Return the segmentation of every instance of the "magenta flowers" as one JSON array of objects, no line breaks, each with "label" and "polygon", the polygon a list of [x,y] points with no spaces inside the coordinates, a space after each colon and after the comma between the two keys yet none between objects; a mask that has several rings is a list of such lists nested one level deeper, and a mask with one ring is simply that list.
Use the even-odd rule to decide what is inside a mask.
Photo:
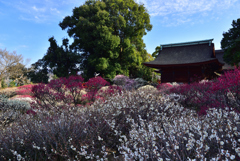
[{"label": "magenta flowers", "polygon": [[97,94],[98,91],[104,86],[108,86],[111,84],[105,80],[101,77],[97,77],[89,79],[86,83],[84,80],[81,76],[71,76],[67,78],[61,78],[54,80],[50,80],[52,81],[47,84],[39,84],[33,87],[32,91],[34,96],[38,100],[38,104],[42,107],[48,108],[55,107],[60,107],[64,108],[65,104],[69,106],[74,104],[76,106],[79,104],[91,103],[95,101],[96,99],[100,99],[104,100],[104,98],[110,94],[112,94],[117,91],[121,91],[120,87],[116,87],[110,86],[108,89]]},{"label": "magenta flowers", "polygon": [[200,83],[195,82],[191,84],[186,84],[176,87],[173,88],[168,91],[171,93],[175,93],[183,95],[186,98],[180,101],[184,107],[189,107],[197,110],[200,115],[205,114],[206,114],[206,110],[210,108],[221,108],[232,107],[232,110],[238,111],[239,113],[240,109],[240,68],[235,68],[235,70],[226,72],[218,78],[215,80],[211,81],[207,81]]}]

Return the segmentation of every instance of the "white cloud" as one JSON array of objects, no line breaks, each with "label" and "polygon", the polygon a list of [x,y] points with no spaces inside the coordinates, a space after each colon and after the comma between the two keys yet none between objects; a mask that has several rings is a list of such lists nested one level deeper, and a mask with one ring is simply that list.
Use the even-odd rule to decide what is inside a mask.
[{"label": "white cloud", "polygon": [[34,5],[32,8],[34,11],[39,12],[45,12],[46,10],[46,8],[38,8]]},{"label": "white cloud", "polygon": [[[149,13],[152,17],[158,16],[163,17],[168,17],[169,21],[178,21],[174,24],[179,24],[189,22],[194,20],[193,16],[197,15],[200,19],[207,16],[211,15],[213,17],[219,17],[213,14],[218,13],[222,13],[228,9],[233,6],[237,3],[240,5],[238,0],[136,0],[137,3],[143,4],[147,9]],[[8,1],[0,0],[0,2],[13,7],[20,11],[20,18],[25,20],[34,21],[38,23],[55,22],[60,20],[67,15],[71,14],[73,8],[82,5],[86,0],[60,0],[62,1],[54,0],[26,0],[22,1],[16,0]]]},{"label": "white cloud", "polygon": [[22,20],[27,21],[32,21],[38,23],[44,23],[49,21],[49,18],[47,16],[43,15],[37,15],[39,16],[35,15],[36,16],[28,15],[21,15],[18,17]]},{"label": "white cloud", "polygon": [[216,10],[214,9],[220,10],[228,8],[234,4],[238,0],[166,0],[138,0],[137,2],[141,3],[141,2],[145,4],[146,8],[147,8],[151,15],[155,16],[159,16],[171,14],[175,13],[184,14],[190,14],[199,13],[207,11],[211,11]]},{"label": "white cloud", "polygon": [[51,11],[56,13],[59,14],[60,14],[60,11],[58,9],[54,8],[50,8]]},{"label": "white cloud", "polygon": [[171,24],[175,24],[179,25],[187,22],[194,21],[194,17],[196,17],[200,19],[202,18],[210,15],[214,17],[218,17],[217,14],[222,14],[237,3],[240,3],[236,0],[137,0],[136,2],[140,3],[141,4],[142,2],[147,9],[150,15],[153,17],[157,16],[165,18],[164,23],[166,22],[166,16],[169,20],[167,21],[169,26],[170,23]]},{"label": "white cloud", "polygon": [[67,1],[65,0],[61,1],[55,0],[33,0],[35,1],[29,0],[20,1],[18,0],[12,0],[11,2],[2,0],[0,0],[0,3],[5,3],[3,4],[12,7],[18,11],[19,13],[19,18],[26,21],[33,21],[37,23],[52,23],[58,21],[63,19],[61,18],[66,16],[66,12],[70,13],[72,8],[76,5],[81,5],[81,2],[83,2],[86,0],[71,0]]}]

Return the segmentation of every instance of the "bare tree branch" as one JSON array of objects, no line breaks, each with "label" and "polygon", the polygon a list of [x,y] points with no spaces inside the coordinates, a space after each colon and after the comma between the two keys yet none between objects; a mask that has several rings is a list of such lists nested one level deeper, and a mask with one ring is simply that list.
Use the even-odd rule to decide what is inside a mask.
[{"label": "bare tree branch", "polygon": [[[14,80],[14,81],[19,80],[17,81],[25,79],[27,80],[26,77],[24,77],[25,74],[31,70],[31,68],[29,69],[26,68],[26,64],[24,64],[23,57],[20,53],[20,55],[17,55],[15,51],[11,53],[5,49],[4,50],[0,49],[0,80],[7,78],[10,78]],[[29,61],[29,59],[27,59],[26,62],[27,64]]]}]

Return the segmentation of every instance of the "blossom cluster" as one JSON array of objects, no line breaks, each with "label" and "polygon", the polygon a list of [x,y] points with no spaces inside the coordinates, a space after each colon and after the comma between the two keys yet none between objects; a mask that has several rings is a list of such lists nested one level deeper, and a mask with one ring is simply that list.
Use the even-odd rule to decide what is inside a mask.
[{"label": "blossom cluster", "polygon": [[174,87],[169,89],[166,93],[176,93],[182,95],[184,99],[181,100],[181,104],[186,108],[191,108],[197,110],[200,115],[204,115],[206,114],[206,110],[210,108],[222,108],[229,107],[229,106],[233,108],[233,110],[240,112],[240,68],[236,68],[232,71],[229,71],[225,73],[215,80],[207,81],[201,81],[200,83],[196,82],[189,84],[185,84],[177,86]]},{"label": "blossom cluster", "polygon": [[141,78],[130,79],[129,77],[122,75],[116,75],[114,79],[113,78],[113,83],[116,85],[120,86],[125,90],[129,90],[138,89],[140,87],[147,85],[148,83],[147,81]]},{"label": "blossom cluster", "polygon": [[29,85],[25,85],[18,87],[18,90],[16,91],[17,95],[28,95],[32,96],[33,95],[32,90],[32,89],[34,85],[32,84],[27,84]]},{"label": "blossom cluster", "polygon": [[[111,94],[117,90],[121,91],[122,90],[118,87],[114,87],[110,86],[110,83],[105,80],[101,77],[97,77],[91,78],[86,82],[84,82],[84,79],[80,76],[71,76],[67,78],[61,78],[53,80],[52,80],[47,84],[40,84],[36,85],[32,88],[33,96],[37,99],[37,103],[38,104],[32,105],[37,107],[39,106],[45,108],[51,108],[55,107],[64,108],[71,106],[77,106],[81,104],[85,104],[94,102],[96,99],[100,99],[104,100],[104,97],[106,97]],[[108,86],[110,87],[106,90],[101,92],[101,95],[98,91],[104,86]]]},{"label": "blossom cluster", "polygon": [[[50,108],[36,108],[33,116],[31,112],[21,114],[17,120],[11,123],[11,125],[2,127],[2,131],[0,134],[0,159],[5,160],[11,159],[16,160],[100,160],[181,160],[240,160],[240,113],[237,111],[239,98],[239,81],[235,78],[233,74],[238,75],[238,69],[220,77],[217,80],[186,85],[180,85],[176,87],[172,87],[168,90],[177,92],[171,93],[166,91],[148,90],[122,90],[116,86],[102,87],[108,84],[98,77],[86,83],[80,78],[70,78],[69,85],[66,83],[68,78],[60,79],[55,82],[51,82],[47,85],[41,84],[36,89],[39,94],[37,101],[45,102],[47,107],[51,102],[58,99],[64,102],[67,95],[71,98],[71,102],[75,102],[70,90],[77,85],[70,86],[76,82],[79,87],[71,91],[78,93],[80,89],[84,89],[88,92],[94,92],[93,102],[89,106],[64,104],[52,103]],[[199,115],[199,110],[193,110],[197,107],[202,108],[207,102],[207,96],[211,101],[207,103],[212,103],[216,100],[226,97],[229,101],[223,106],[215,106],[212,104],[205,109],[205,115]],[[211,96],[207,94],[210,90],[216,89]],[[222,83],[226,89],[217,86]],[[188,101],[183,105],[187,99]]]},{"label": "blossom cluster", "polygon": [[178,102],[182,96],[175,94],[166,95],[158,92],[153,93],[142,91],[122,91],[121,93],[114,94],[103,101],[97,100],[89,107],[70,107],[66,109],[55,110],[39,109],[36,115],[31,115],[23,114],[21,118],[10,126],[3,129],[3,131],[0,135],[0,146],[0,157],[6,158],[30,160],[36,157],[42,160],[50,159],[51,160],[83,160],[87,159],[96,160],[114,159],[131,160],[211,160],[240,160],[240,119],[239,114],[228,108],[222,109],[211,109],[207,110],[207,114],[203,116],[198,116],[196,111],[182,107]]}]

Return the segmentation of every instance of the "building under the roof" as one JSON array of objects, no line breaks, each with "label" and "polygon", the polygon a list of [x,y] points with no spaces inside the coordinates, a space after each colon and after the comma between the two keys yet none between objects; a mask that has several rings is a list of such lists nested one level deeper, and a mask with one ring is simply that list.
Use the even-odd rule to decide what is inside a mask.
[{"label": "building under the roof", "polygon": [[161,83],[168,82],[178,82],[189,83],[192,78],[207,79],[211,79],[217,76],[214,72],[221,72],[225,68],[231,68],[231,66],[226,65],[222,58],[223,54],[222,50],[215,50],[213,42],[212,44],[213,39],[207,39],[209,40],[195,41],[182,43],[170,44],[161,45],[161,49],[157,57],[154,61],[143,63],[148,67],[155,68],[157,72],[161,73]]}]

